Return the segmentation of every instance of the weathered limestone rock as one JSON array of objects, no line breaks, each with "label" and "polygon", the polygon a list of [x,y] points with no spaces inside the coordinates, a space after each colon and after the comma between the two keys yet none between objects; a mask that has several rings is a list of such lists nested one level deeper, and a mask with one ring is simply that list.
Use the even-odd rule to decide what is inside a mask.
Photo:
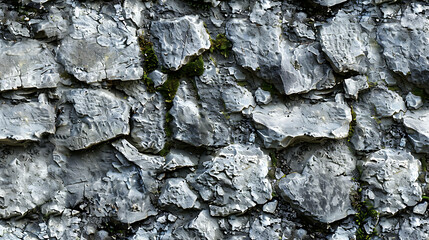
[{"label": "weathered limestone rock", "polygon": [[356,159],[348,147],[345,141],[340,142],[332,142],[315,145],[306,150],[301,154],[307,157],[305,166],[302,172],[294,172],[287,175],[279,181],[278,186],[281,196],[285,199],[293,204],[297,209],[321,222],[330,223],[342,219],[355,212],[354,211],[350,200],[350,194],[356,187],[352,180],[352,174],[356,166]]},{"label": "weathered limestone rock", "polygon": [[304,93],[314,89],[324,89],[334,87],[335,81],[332,71],[328,65],[324,63],[324,60],[319,50],[320,47],[316,44],[303,45],[295,46],[291,43],[281,40],[281,28],[278,26],[259,26],[242,19],[234,19],[227,23],[226,29],[228,38],[232,41],[235,55],[237,62],[242,66],[257,72],[262,77],[271,81],[277,88],[281,92],[287,94]]},{"label": "weathered limestone rock", "polygon": [[387,149],[382,149],[370,155],[365,162],[362,163],[362,169],[361,180],[370,185],[363,191],[364,198],[370,200],[373,204],[375,209],[381,213],[386,214],[394,214],[398,211],[408,206],[414,206],[422,199],[422,190],[418,182],[418,178],[420,166],[420,161],[414,158],[410,153],[403,150]]},{"label": "weathered limestone rock", "polygon": [[209,202],[210,214],[213,216],[226,216],[236,213],[242,213],[246,211],[257,204],[263,204],[271,199],[271,186],[267,178],[268,171],[269,157],[265,154],[257,147],[249,145],[243,145],[233,144],[219,150],[213,160],[204,163],[204,169],[198,169],[195,175],[188,176],[188,180],[194,188],[198,190],[204,201]]},{"label": "weathered limestone rock", "polygon": [[356,100],[358,97],[358,93],[363,90],[369,88],[369,86],[367,82],[367,78],[366,77],[362,75],[357,75],[359,76],[352,77],[344,80],[344,89],[346,93],[346,97],[352,98]]},{"label": "weathered limestone rock", "polygon": [[411,142],[416,152],[423,153],[429,153],[429,110],[425,109],[426,110],[420,110],[412,111],[410,110],[406,112],[403,118],[403,122],[406,128],[407,128],[408,138]]},{"label": "weathered limestone rock", "polygon": [[61,179],[53,177],[58,169],[53,165],[52,150],[52,146],[45,146],[32,144],[25,149],[21,147],[12,147],[0,146],[1,157],[0,163],[2,167],[0,173],[0,216],[2,219],[17,216],[21,216],[49,201],[56,191],[62,187]]},{"label": "weathered limestone rock", "polygon": [[45,44],[34,40],[24,40],[16,43],[0,40],[0,91],[13,90],[20,88],[36,88],[40,89],[45,88],[55,88],[60,80],[59,68],[59,64],[55,62],[55,58]]},{"label": "weathered limestone rock", "polygon": [[406,106],[404,101],[401,96],[397,93],[393,91],[388,90],[387,88],[382,88],[378,87],[371,89],[368,95],[365,96],[367,103],[373,105],[375,112],[378,117],[390,117],[396,113],[401,111],[406,112]]},{"label": "weathered limestone rock", "polygon": [[173,70],[177,70],[182,66],[189,62],[192,56],[199,55],[210,48],[210,37],[203,24],[203,21],[199,20],[198,16],[185,16],[180,18],[170,19],[162,19],[151,24],[151,34],[155,39],[154,43],[158,57],[161,61],[162,65],[168,69]]},{"label": "weathered limestone rock", "polygon": [[165,186],[163,188],[160,196],[158,200],[161,206],[169,206],[174,205],[179,208],[186,209],[197,207],[199,204],[197,201],[198,197],[189,187],[185,179],[179,178],[171,178],[166,180]]},{"label": "weathered limestone rock", "polygon": [[231,112],[239,112],[242,110],[251,106],[255,107],[257,105],[256,104],[252,95],[252,93],[245,88],[241,86],[235,85],[231,85],[229,86],[225,86],[224,90],[222,92],[222,98],[224,102],[226,109]]},{"label": "weathered limestone rock", "polygon": [[[99,82],[104,79],[115,80],[139,80],[143,75],[143,69],[141,65],[141,56],[136,35],[136,30],[119,22],[104,14],[100,14],[94,10],[84,8],[76,7],[74,16],[72,16],[72,29],[70,35],[62,40],[57,55],[58,61],[63,64],[67,72],[75,76],[78,80],[89,83]],[[102,19],[98,21],[95,19]]]},{"label": "weathered limestone rock", "polygon": [[365,73],[367,70],[366,57],[365,53],[366,49],[364,41],[362,37],[363,36],[361,27],[355,18],[351,15],[347,14],[340,10],[335,17],[328,23],[323,25],[320,30],[320,39],[322,48],[336,72],[351,72]]},{"label": "weathered limestone rock", "polygon": [[407,107],[411,108],[412,109],[417,109],[424,105],[423,104],[422,98],[419,96],[417,96],[410,92],[410,93],[407,94],[406,99],[406,103]]},{"label": "weathered limestone rock", "polygon": [[166,159],[164,169],[168,171],[173,171],[179,168],[188,167],[193,167],[198,165],[198,158],[187,152],[182,150],[172,149],[171,149],[165,159]]},{"label": "weathered limestone rock", "polygon": [[353,109],[356,115],[356,124],[354,127],[353,134],[350,139],[350,141],[353,145],[354,149],[361,151],[369,151],[378,150],[381,148],[382,140],[382,132],[376,118],[372,117],[375,115],[373,105],[366,102],[359,103],[353,104]]},{"label": "weathered limestone rock", "polygon": [[249,230],[249,235],[250,239],[255,240],[264,240],[277,239],[281,239],[281,229],[282,231],[281,223],[281,219],[279,218],[274,218],[267,214],[262,214],[257,218],[255,219],[251,225],[250,232]]},{"label": "weathered limestone rock", "polygon": [[401,225],[399,232],[399,239],[401,240],[422,239],[427,239],[429,236],[429,220],[426,218],[422,218],[415,216],[417,215],[412,215],[407,219],[405,219],[403,223]]},{"label": "weathered limestone rock", "polygon": [[153,81],[154,85],[154,87],[157,87],[163,85],[167,79],[167,74],[162,73],[161,71],[156,70],[148,74],[148,77]]},{"label": "weathered limestone rock", "polygon": [[86,148],[101,142],[106,141],[121,135],[129,134],[130,130],[129,124],[130,106],[123,100],[116,97],[111,93],[105,90],[100,89],[96,90],[84,89],[67,90],[62,92],[62,96],[58,108],[61,112],[57,120],[57,130],[55,135],[56,143],[65,146],[71,150],[78,150]]},{"label": "weathered limestone rock", "polygon": [[49,13],[45,20],[39,21],[30,21],[31,27],[33,33],[35,38],[59,39],[64,38],[68,33],[69,21],[65,17],[63,12],[55,6],[51,6],[49,9]]},{"label": "weathered limestone rock", "polygon": [[330,7],[338,4],[346,2],[348,0],[312,0],[316,3],[322,6]]},{"label": "weathered limestone rock", "polygon": [[0,130],[0,142],[29,141],[39,141],[45,134],[53,134],[55,131],[55,108],[47,102],[41,94],[38,102],[31,102],[16,104],[18,105],[4,104],[0,104],[0,121],[1,125]]},{"label": "weathered limestone rock", "polygon": [[225,136],[223,135],[224,131],[217,131],[218,125],[211,121],[208,116],[209,114],[200,107],[195,95],[191,90],[192,86],[189,86],[186,82],[182,82],[173,101],[173,106],[170,110],[170,113],[173,118],[172,124],[173,136],[176,139],[195,146],[215,146],[224,145],[224,141]]},{"label": "weathered limestone rock", "polygon": [[129,81],[125,82],[122,82],[115,87],[125,92],[129,96],[128,101],[132,107],[131,126],[131,136],[132,140],[140,151],[157,153],[163,149],[166,141],[165,126],[164,128],[166,113],[166,108],[164,99],[160,93],[149,93],[144,83],[140,81]]},{"label": "weathered limestone rock", "polygon": [[[417,29],[410,29],[402,26],[398,23],[384,23],[378,29],[378,40],[383,48],[383,54],[386,60],[388,67],[393,71],[408,77],[408,80],[427,89],[429,79],[428,75],[429,69],[428,70],[429,60],[429,50],[427,47],[427,43],[429,40],[429,30],[425,28],[423,29],[415,28]],[[426,21],[423,19],[418,19],[412,23],[415,25],[419,22]]]},{"label": "weathered limestone rock", "polygon": [[175,239],[185,240],[186,239],[192,239],[213,240],[222,239],[223,235],[219,227],[219,225],[216,219],[210,216],[209,210],[204,210],[199,213],[197,217],[193,219],[184,226],[181,226],[175,229],[173,233]]},{"label": "weathered limestone rock", "polygon": [[328,138],[339,139],[347,137],[351,120],[351,110],[346,104],[341,102],[322,102],[314,104],[308,104],[304,103],[287,106],[281,103],[265,105],[256,107],[252,114],[253,121],[257,124],[258,133],[263,140],[265,147],[272,148],[283,148],[288,146],[298,140],[310,140],[318,138]]},{"label": "weathered limestone rock", "polygon": [[255,92],[255,99],[258,104],[263,104],[265,105],[271,102],[272,98],[270,92],[268,91],[263,90],[260,88],[258,88]]}]

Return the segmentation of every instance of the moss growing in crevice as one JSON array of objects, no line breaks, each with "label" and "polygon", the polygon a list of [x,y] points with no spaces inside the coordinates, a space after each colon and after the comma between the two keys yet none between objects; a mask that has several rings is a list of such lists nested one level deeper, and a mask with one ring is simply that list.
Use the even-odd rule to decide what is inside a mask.
[{"label": "moss growing in crevice", "polygon": [[355,131],[356,123],[356,119],[357,115],[353,108],[353,106],[350,106],[351,110],[352,120],[349,125],[348,139],[348,141],[350,141]]},{"label": "moss growing in crevice", "polygon": [[159,65],[159,62],[154,50],[153,45],[154,44],[145,38],[145,37],[141,36],[139,38],[139,43],[141,51],[144,57],[144,62],[143,62],[145,73],[149,73],[157,69]]},{"label": "moss growing in crevice", "polygon": [[211,44],[210,51],[212,54],[214,51],[218,51],[221,54],[226,58],[228,57],[232,50],[232,43],[226,38],[225,34],[218,34],[215,40],[211,39],[210,40]]},{"label": "moss growing in crevice", "polygon": [[357,212],[355,216],[354,220],[358,226],[358,228],[356,231],[356,239],[359,240],[368,240],[378,235],[378,234],[374,227],[374,229],[371,233],[367,233],[364,227],[367,222],[371,220],[376,220],[379,218],[379,214],[369,202],[363,201],[365,202],[361,202],[355,203],[355,208]]}]

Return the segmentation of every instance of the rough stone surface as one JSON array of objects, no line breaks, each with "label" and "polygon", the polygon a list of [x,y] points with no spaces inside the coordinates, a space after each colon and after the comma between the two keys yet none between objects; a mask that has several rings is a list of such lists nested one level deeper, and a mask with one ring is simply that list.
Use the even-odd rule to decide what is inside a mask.
[{"label": "rough stone surface", "polygon": [[55,112],[54,107],[45,101],[43,96],[41,94],[39,102],[34,102],[22,103],[15,105],[1,104],[0,109],[1,117],[0,142],[21,141],[37,141],[45,135],[55,133]]},{"label": "rough stone surface", "polygon": [[407,128],[408,138],[413,145],[416,152],[429,153],[429,125],[427,124],[429,121],[429,110],[425,110],[407,111],[403,118],[403,122],[406,128]]},{"label": "rough stone surface", "polygon": [[297,104],[290,106],[283,104],[273,104],[262,106],[257,106],[252,113],[252,117],[254,122],[259,125],[258,129],[258,133],[263,140],[265,147],[272,148],[279,148],[286,147],[298,140],[307,140],[313,138],[330,138],[339,139],[347,137],[351,120],[351,114],[350,109],[345,103],[339,102],[322,102],[315,104]]},{"label": "rough stone surface", "polygon": [[130,114],[130,107],[125,101],[118,98],[108,91],[83,89],[68,90],[63,93],[63,97],[60,101],[59,109],[61,113],[58,117],[57,127],[55,137],[57,143],[66,147],[71,150],[77,150],[84,149],[101,142],[106,141],[121,135],[129,134],[130,128],[128,123]]},{"label": "rough stone surface", "polygon": [[314,0],[314,2],[320,5],[328,7],[331,7],[338,4],[346,2],[348,0]]},{"label": "rough stone surface", "polygon": [[11,90],[15,90],[19,88],[55,88],[60,80],[59,65],[55,60],[54,56],[47,46],[40,42],[33,40],[26,40],[14,43],[12,42],[1,40],[0,43],[0,91]]},{"label": "rough stone surface", "polygon": [[167,179],[165,185],[162,190],[159,198],[159,202],[161,206],[167,206],[174,205],[179,208],[186,209],[193,208],[198,206],[197,200],[198,196],[190,189],[185,179],[175,178],[170,178],[172,179]]},{"label": "rough stone surface", "polygon": [[384,214],[394,214],[398,211],[408,206],[414,206],[422,199],[422,190],[420,185],[417,180],[419,170],[421,165],[420,161],[416,159],[409,153],[405,151],[390,149],[383,149],[371,154],[362,164],[362,169],[361,180],[369,184],[367,188],[363,192],[364,197],[370,200],[378,211]]},{"label": "rough stone surface", "polygon": [[98,82],[105,79],[114,80],[139,80],[143,75],[143,69],[141,65],[142,58],[140,53],[136,35],[136,30],[126,26],[121,22],[116,21],[107,15],[98,13],[92,9],[83,8],[76,7],[74,16],[72,16],[71,34],[63,39],[58,50],[58,61],[65,66],[66,71],[81,81],[89,83]]},{"label": "rough stone surface", "polygon": [[361,27],[353,16],[349,15],[344,12],[340,11],[333,19],[332,21],[322,26],[320,30],[320,37],[322,48],[336,72],[352,72],[365,73],[367,69],[365,52],[366,48],[362,38],[362,32]]},{"label": "rough stone surface", "polygon": [[196,16],[185,16],[180,18],[156,21],[151,23],[151,34],[156,39],[155,43],[158,55],[161,60],[164,67],[171,70],[178,70],[180,67],[188,62],[192,56],[199,55],[210,48],[210,37],[205,28],[202,21]]},{"label": "rough stone surface", "polygon": [[225,216],[237,213],[242,213],[258,204],[263,204],[272,198],[271,194],[272,189],[267,178],[268,171],[269,157],[261,151],[258,147],[242,145],[231,145],[224,148],[220,149],[212,160],[204,163],[204,168],[197,172],[191,185],[198,190],[203,200],[209,203],[210,214],[213,216]]},{"label": "rough stone surface", "polygon": [[195,156],[183,150],[171,149],[167,156],[166,155],[166,160],[165,164],[164,169],[168,171],[173,171],[179,168],[188,167],[194,167],[198,165],[198,163],[199,159]]},{"label": "rough stone surface", "polygon": [[419,96],[414,95],[413,93],[410,93],[406,95],[406,103],[407,107],[413,109],[417,109],[424,105],[421,97]]},{"label": "rough stone surface", "polygon": [[344,88],[347,97],[352,98],[356,100],[358,97],[358,93],[363,90],[369,88],[369,86],[367,82],[367,78],[365,76],[359,75],[358,76],[350,78],[344,80]]},{"label": "rough stone surface", "polygon": [[356,159],[348,148],[345,142],[336,143],[331,141],[330,143],[319,145],[303,153],[308,158],[304,158],[305,164],[301,172],[295,172],[287,175],[279,181],[278,186],[281,196],[294,205],[301,211],[306,214],[313,217],[319,221],[326,223],[330,223],[344,218],[354,213],[349,196],[351,192],[355,187],[351,177],[356,165]]},{"label": "rough stone surface", "polygon": [[263,89],[259,88],[255,91],[255,98],[257,103],[259,104],[263,104],[265,105],[271,102],[272,98],[272,97],[269,91],[261,90]]},{"label": "rough stone surface", "polygon": [[235,85],[237,86],[231,85],[233,86],[226,86],[224,90],[223,92],[222,90],[222,98],[224,102],[226,109],[227,110],[231,112],[239,112],[245,108],[247,108],[251,106],[255,107],[256,105],[253,97],[251,93],[246,88],[239,86]]}]

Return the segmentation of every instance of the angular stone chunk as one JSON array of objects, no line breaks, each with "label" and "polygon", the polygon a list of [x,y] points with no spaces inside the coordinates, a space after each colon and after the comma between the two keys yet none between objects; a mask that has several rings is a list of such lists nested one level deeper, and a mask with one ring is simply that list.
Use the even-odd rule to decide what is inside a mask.
[{"label": "angular stone chunk", "polygon": [[168,206],[175,205],[175,206],[183,209],[187,209],[196,207],[198,197],[189,187],[185,179],[177,178],[171,178],[166,180],[165,186],[163,188],[160,196],[158,200],[161,206]]},{"label": "angular stone chunk", "polygon": [[108,91],[100,89],[96,90],[84,89],[73,89],[64,91],[60,100],[58,108],[61,112],[57,120],[57,130],[55,136],[57,143],[66,147],[71,150],[77,150],[84,149],[101,142],[106,141],[121,135],[129,134],[130,130],[129,124],[130,108],[126,101],[118,98]]},{"label": "angular stone chunk", "polygon": [[336,72],[354,72],[365,73],[367,70],[366,57],[365,53],[366,49],[363,37],[363,32],[359,24],[355,18],[340,10],[330,23],[324,24],[320,30],[320,39],[322,48]]},{"label": "angular stone chunk", "polygon": [[281,179],[278,185],[281,196],[286,200],[292,203],[297,209],[321,222],[330,223],[342,219],[355,212],[354,211],[350,200],[350,194],[356,187],[352,179],[352,174],[356,166],[356,159],[353,154],[349,149],[345,141],[337,142],[332,141],[324,144],[319,144],[308,147],[303,147],[299,152],[305,157],[306,164],[301,173],[294,172]]},{"label": "angular stone chunk", "polygon": [[0,40],[0,91],[13,90],[20,88],[36,88],[40,89],[45,88],[55,88],[60,80],[59,65],[55,60],[54,56],[44,43],[33,40],[24,40],[20,42],[13,43],[8,41]]},{"label": "angular stone chunk", "polygon": [[53,177],[57,167],[50,165],[55,163],[52,162],[52,146],[43,146],[32,144],[23,149],[22,147],[16,147],[0,146],[1,157],[0,164],[2,166],[0,172],[0,216],[2,219],[17,216],[21,216],[33,209],[49,201],[56,191],[61,188],[61,179]]},{"label": "angular stone chunk", "polygon": [[[410,29],[402,26],[398,23],[384,23],[378,29],[378,42],[383,46],[383,54],[390,69],[395,72],[407,76],[408,80],[424,88],[428,89],[429,77],[429,49],[426,44],[429,42],[429,32],[426,28],[420,29]],[[424,19],[418,19],[412,24],[416,24]]]},{"label": "angular stone chunk", "polygon": [[236,213],[242,213],[258,204],[264,204],[272,198],[271,194],[272,190],[271,186],[267,178],[268,170],[268,165],[270,160],[269,156],[264,153],[256,146],[234,144],[223,148],[218,151],[212,160],[204,163],[204,168],[197,171],[195,175],[189,180],[194,188],[198,190],[203,200],[209,202],[210,214],[213,216],[227,216]]},{"label": "angular stone chunk", "polygon": [[[136,30],[126,26],[122,23],[114,20],[109,16],[98,13],[94,10],[76,7],[75,12],[76,15],[72,17],[72,30],[69,36],[63,39],[59,47],[57,57],[59,62],[63,64],[67,72],[75,76],[78,80],[89,83],[99,82],[104,79],[113,80],[139,80],[143,75],[142,60],[136,34]],[[98,21],[94,19],[103,19]]]},{"label": "angular stone chunk", "polygon": [[212,240],[223,239],[223,235],[218,223],[215,218],[211,217],[208,210],[204,210],[199,213],[197,217],[196,217],[189,222],[182,226],[177,227],[173,233],[175,239],[185,240],[188,239],[193,239]]},{"label": "angular stone chunk", "polygon": [[415,215],[410,216],[404,220],[400,227],[399,234],[399,239],[401,240],[422,239],[428,239],[429,237],[429,220],[426,218],[422,218]]},{"label": "angular stone chunk", "polygon": [[115,87],[125,92],[129,96],[128,101],[132,107],[133,112],[131,118],[131,137],[133,142],[140,151],[157,153],[163,149],[166,141],[165,126],[164,128],[166,113],[166,108],[164,99],[160,93],[149,93],[145,84],[141,81],[130,81],[126,82],[122,82]]},{"label": "angular stone chunk", "polygon": [[282,32],[280,26],[261,26],[249,22],[243,19],[233,19],[227,23],[226,29],[228,38],[232,41],[233,45],[232,49],[235,54],[236,61],[243,67],[248,68],[256,72],[263,78],[272,82],[280,92],[287,94],[304,93],[316,89],[326,89],[335,86],[335,80],[331,68],[326,64],[317,44],[301,45],[296,46],[283,40],[281,36]]},{"label": "angular stone chunk", "polygon": [[408,137],[412,144],[416,152],[421,153],[429,153],[429,110],[427,109],[422,110],[410,111],[410,110],[406,112],[403,118],[403,123],[407,129]]},{"label": "angular stone chunk", "polygon": [[406,97],[406,101],[407,107],[408,107],[412,109],[417,109],[423,106],[423,102],[421,96],[413,95],[415,94],[411,93],[412,92],[408,93]]},{"label": "angular stone chunk", "polygon": [[356,115],[356,124],[354,128],[353,134],[350,141],[353,145],[354,149],[361,151],[368,151],[379,150],[381,146],[382,142],[382,131],[380,130],[380,126],[377,121],[373,116],[374,106],[366,102],[360,102],[353,105],[353,109]]},{"label": "angular stone chunk", "polygon": [[226,109],[231,112],[239,112],[242,110],[251,106],[255,107],[257,105],[256,104],[252,95],[252,93],[245,88],[241,86],[235,85],[231,85],[233,86],[226,86],[224,90],[222,92],[222,98],[224,102]]},{"label": "angular stone chunk", "polygon": [[322,6],[330,7],[347,1],[348,0],[312,0],[316,3]]},{"label": "angular stone chunk", "polygon": [[268,91],[263,90],[260,88],[258,88],[255,92],[255,99],[258,104],[262,104],[265,105],[271,102],[272,98],[271,93]]},{"label": "angular stone chunk", "polygon": [[170,19],[162,19],[151,24],[151,33],[155,40],[156,51],[160,60],[164,67],[171,70],[177,70],[189,61],[192,56],[199,55],[210,48],[210,37],[205,28],[203,21],[198,18],[198,16],[185,16],[180,18]]},{"label": "angular stone chunk", "polygon": [[257,125],[258,133],[263,140],[266,148],[283,148],[288,146],[298,140],[311,140],[317,138],[328,138],[339,139],[347,137],[349,129],[349,125],[352,119],[350,109],[345,103],[331,102],[321,102],[314,104],[308,104],[304,103],[296,104],[290,106],[280,103],[261,106],[257,106],[252,113],[252,119]]},{"label": "angular stone chunk", "polygon": [[352,98],[356,100],[358,97],[358,93],[363,90],[369,88],[369,85],[368,85],[366,76],[361,75],[357,75],[359,76],[352,77],[344,80],[344,88],[347,97]]},{"label": "angular stone chunk", "polygon": [[36,38],[61,39],[65,37],[68,32],[69,22],[64,15],[66,15],[60,9],[55,6],[51,6],[49,9],[49,13],[45,20],[31,24],[31,28],[34,34],[35,39]]},{"label": "angular stone chunk", "polygon": [[173,101],[173,106],[170,111],[173,120],[171,124],[173,132],[173,137],[176,139],[195,146],[214,146],[223,145],[225,136],[221,134],[225,131],[217,131],[218,124],[211,121],[207,112],[199,106],[195,93],[191,90],[192,86],[189,86],[186,82],[182,82]]},{"label": "angular stone chunk", "polygon": [[169,171],[173,171],[178,168],[189,167],[197,166],[198,164],[199,159],[195,156],[192,155],[186,151],[174,149],[172,149],[168,154],[166,157],[166,162],[164,168],[165,170]]},{"label": "angular stone chunk", "polygon": [[382,149],[370,155],[362,164],[362,169],[361,180],[369,184],[367,188],[363,192],[364,198],[370,200],[378,212],[385,214],[394,214],[398,211],[407,207],[416,205],[422,199],[422,189],[418,182],[418,178],[421,164],[419,160],[414,158],[409,152],[403,150],[389,149]]},{"label": "angular stone chunk", "polygon": [[55,131],[55,111],[54,107],[42,100],[38,102],[21,103],[16,105],[8,104],[0,104],[0,141],[37,141],[45,134],[53,134]]}]

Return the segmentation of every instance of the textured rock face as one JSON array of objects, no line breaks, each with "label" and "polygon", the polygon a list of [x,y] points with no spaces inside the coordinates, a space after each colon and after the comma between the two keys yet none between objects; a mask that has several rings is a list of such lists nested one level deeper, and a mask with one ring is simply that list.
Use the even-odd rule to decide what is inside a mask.
[{"label": "textured rock face", "polygon": [[130,130],[128,122],[130,113],[130,107],[125,101],[117,98],[111,93],[103,90],[75,89],[74,90],[64,91],[59,108],[62,114],[58,117],[57,130],[55,134],[56,142],[66,147],[71,150],[80,150],[101,142],[114,138],[120,135],[129,134]]},{"label": "textured rock face", "polygon": [[270,80],[277,88],[281,92],[287,94],[304,93],[314,89],[324,89],[329,88],[335,85],[335,80],[331,69],[325,64],[320,52],[318,44],[294,46],[290,43],[281,40],[281,30],[279,27],[265,26],[259,26],[241,19],[232,19],[226,26],[228,36],[233,43],[233,49],[237,62],[242,66],[258,72],[262,77]]},{"label": "textured rock face", "polygon": [[105,79],[114,80],[139,80],[143,75],[143,69],[141,65],[141,57],[136,35],[136,30],[125,25],[106,15],[97,13],[95,10],[77,7],[74,16],[72,16],[72,29],[70,35],[62,40],[58,52],[58,61],[65,66],[66,71],[81,81],[89,83],[98,82]]},{"label": "textured rock face", "polygon": [[350,71],[362,73],[366,72],[367,68],[365,60],[366,58],[365,53],[366,49],[364,41],[362,38],[362,31],[360,26],[356,21],[356,19],[352,16],[340,11],[333,19],[330,23],[323,25],[320,31],[320,37],[322,48],[334,68],[338,72],[350,72]]},{"label": "textured rock face", "polygon": [[185,179],[176,178],[172,178],[167,180],[165,185],[162,190],[159,200],[160,205],[163,206],[175,205],[175,206],[183,209],[187,209],[195,207],[198,204],[197,201],[198,196],[190,189]]},{"label": "textured rock face", "polygon": [[407,129],[409,139],[413,145],[414,149],[418,152],[429,153],[429,110],[419,110],[417,111],[407,111],[403,119],[404,124]]},{"label": "textured rock face", "polygon": [[271,199],[271,195],[272,189],[267,178],[268,171],[269,157],[262,152],[259,148],[253,146],[239,145],[230,145],[218,151],[212,161],[205,162],[204,167],[201,171],[196,173],[192,184],[199,192],[204,201],[209,202],[210,214],[213,216],[225,216],[236,213],[242,213],[257,204],[262,204]]},{"label": "textured rock face", "polygon": [[0,91],[11,90],[15,90],[19,88],[52,88],[56,87],[60,79],[59,69],[59,65],[55,60],[54,56],[47,46],[35,40],[27,40],[16,43],[0,40]]},{"label": "textured rock face", "polygon": [[295,172],[287,175],[279,181],[278,187],[282,196],[293,204],[301,211],[324,223],[330,223],[344,218],[354,213],[349,196],[351,192],[355,187],[351,177],[356,165],[356,159],[348,148],[345,142],[330,142],[322,145],[317,145],[303,152],[304,156],[309,158],[303,159],[306,163],[301,173]]},{"label": "textured rock face", "polygon": [[202,21],[198,19],[198,16],[187,16],[175,19],[163,20],[151,23],[151,33],[156,40],[157,51],[164,67],[171,70],[176,70],[189,61],[191,56],[198,55],[210,48],[210,37],[206,31]]},{"label": "textured rock face", "polygon": [[272,148],[279,148],[286,147],[298,140],[310,140],[314,138],[328,138],[339,139],[347,137],[351,120],[350,108],[345,103],[329,102],[314,104],[297,104],[293,106],[287,106],[283,104],[273,104],[256,107],[252,114],[253,121],[260,126],[258,132],[264,143],[265,147]]},{"label": "textured rock face", "polygon": [[362,165],[363,171],[362,170],[361,180],[369,184],[368,189],[365,189],[363,193],[365,197],[373,202],[375,208],[382,213],[393,214],[402,209],[408,206],[414,206],[421,200],[422,194],[422,189],[417,181],[420,165],[420,161],[416,159],[408,152],[390,149],[384,149],[371,154],[368,158]]},{"label": "textured rock face", "polygon": [[348,1],[346,0],[314,0],[314,2],[320,5],[329,7]]},{"label": "textured rock face", "polygon": [[55,112],[54,107],[43,100],[41,95],[41,100],[38,102],[21,103],[16,105],[12,105],[2,104],[0,107],[1,118],[0,141],[38,141],[43,135],[55,133]]}]

